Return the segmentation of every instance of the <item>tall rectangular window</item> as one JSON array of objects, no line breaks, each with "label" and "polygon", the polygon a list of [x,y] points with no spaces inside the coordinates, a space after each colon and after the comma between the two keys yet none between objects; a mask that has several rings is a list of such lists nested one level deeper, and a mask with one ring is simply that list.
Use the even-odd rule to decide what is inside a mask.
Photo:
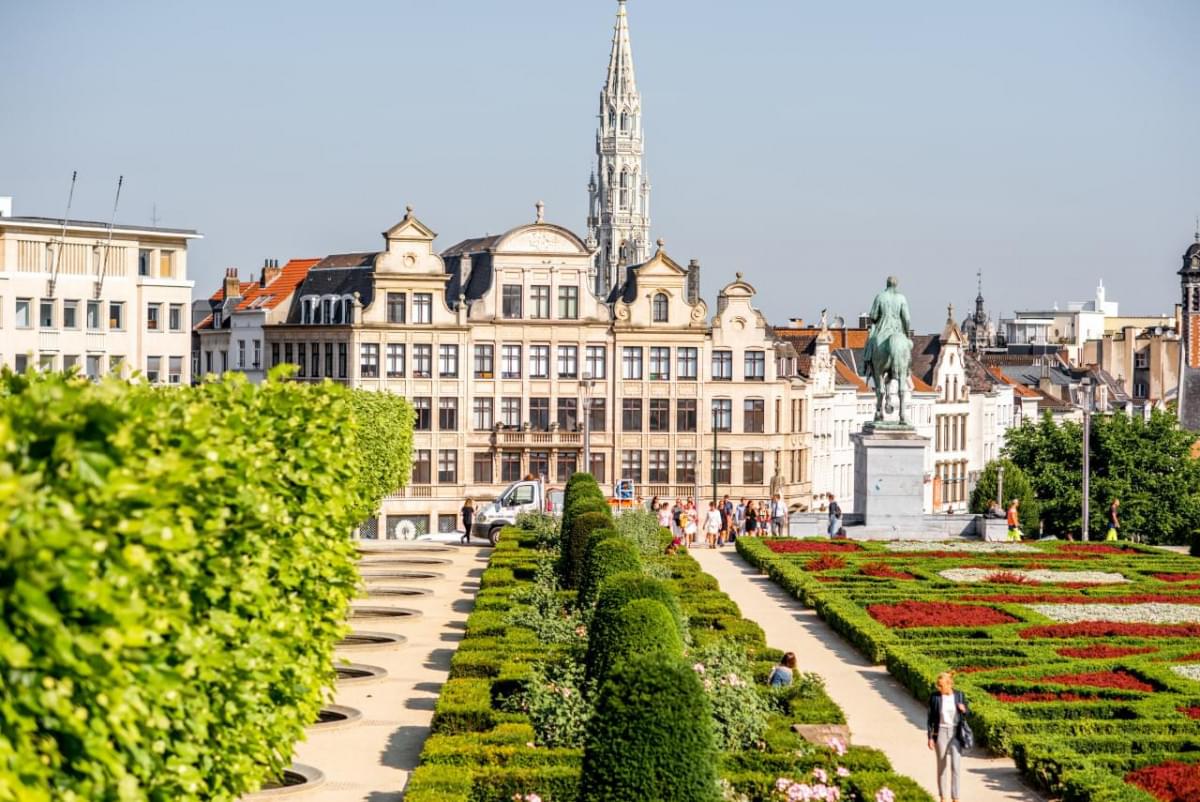
[{"label": "tall rectangular window", "polygon": [[414,426],[414,430],[421,431],[432,431],[432,399],[428,397],[416,397],[411,400],[415,413]]},{"label": "tall rectangular window", "polygon": [[271,367],[281,364],[281,344],[277,342],[275,343],[271,343],[272,359]]},{"label": "tall rectangular window", "polygon": [[606,367],[607,363],[606,354],[606,346],[602,345],[590,345],[586,347],[585,366],[585,374],[596,380],[601,380],[606,378]]},{"label": "tall rectangular window", "polygon": [[253,349],[253,356],[252,367],[259,370],[262,366],[262,343],[260,339],[255,339],[252,341]]},{"label": "tall rectangular window", "polygon": [[439,398],[439,418],[438,427],[440,431],[449,431],[453,432],[458,430],[458,398]]},{"label": "tall rectangular window", "polygon": [[139,249],[138,254],[138,275],[145,277],[150,276],[151,270],[151,258],[152,252],[148,249]]},{"label": "tall rectangular window", "polygon": [[459,368],[459,347],[455,344],[441,344],[439,347],[439,378],[458,378]]},{"label": "tall rectangular window", "polygon": [[593,451],[590,456],[590,460],[591,464],[588,468],[589,473],[598,481],[596,482],[603,484],[606,480],[606,455],[600,451]]},{"label": "tall rectangular window", "polygon": [[573,320],[578,319],[579,315],[578,308],[579,286],[560,286],[558,289],[558,318],[566,320]]},{"label": "tall rectangular window", "polygon": [[559,378],[574,379],[578,377],[578,347],[574,345],[559,345],[557,348],[557,372]]},{"label": "tall rectangular window", "polygon": [[44,299],[40,301],[39,312],[39,326],[42,328],[55,328],[55,301],[52,299]]},{"label": "tall rectangular window", "polygon": [[530,317],[534,319],[550,319],[550,286],[544,285],[535,285],[531,287],[531,310]]},{"label": "tall rectangular window", "polygon": [[170,304],[168,312],[168,329],[173,332],[178,332],[183,330],[183,310],[184,308],[182,304]]},{"label": "tall rectangular window", "polygon": [[102,326],[101,317],[101,302],[96,300],[88,300],[86,307],[86,326],[89,331],[100,331]]},{"label": "tall rectangular window", "polygon": [[670,432],[670,400],[656,398],[649,401],[649,432]]},{"label": "tall rectangular window", "polygon": [[558,426],[563,430],[568,431],[575,431],[578,427],[579,422],[578,411],[578,401],[574,398],[563,398],[559,397],[557,401],[557,414],[556,418]]},{"label": "tall rectangular window", "polygon": [[[298,366],[297,377],[306,377],[308,368],[307,359],[307,343],[301,342],[296,345],[297,353],[297,362]],[[222,372],[225,366],[222,363]]]},{"label": "tall rectangular window", "polygon": [[492,379],[494,376],[494,358],[495,346],[492,344],[476,344],[474,347],[474,377],[480,379]]},{"label": "tall rectangular window", "polygon": [[731,479],[732,453],[729,451],[717,451],[715,455],[714,467],[714,473],[715,479],[718,484],[731,484]]},{"label": "tall rectangular window", "polygon": [[413,378],[432,378],[432,344],[415,344],[413,347]]},{"label": "tall rectangular window", "polygon": [[347,356],[348,344],[345,342],[338,342],[338,378],[347,378]]},{"label": "tall rectangular window", "polygon": [[311,346],[311,374],[313,378],[319,378],[321,375],[321,359],[320,352],[321,344],[315,341]]},{"label": "tall rectangular window", "polygon": [[507,397],[501,399],[501,422],[507,428],[520,428],[522,421],[522,398],[518,397]]},{"label": "tall rectangular window", "polygon": [[677,378],[681,380],[696,380],[698,377],[698,359],[699,349],[694,347],[681,347],[676,349],[677,361]]},{"label": "tall rectangular window", "polygon": [[622,356],[623,372],[623,378],[627,380],[641,380],[643,377],[643,349],[640,347],[624,347]]},{"label": "tall rectangular window", "polygon": [[642,452],[639,450],[622,450],[621,478],[631,480],[636,483],[642,483]]},{"label": "tall rectangular window", "polygon": [[529,473],[537,477],[549,477],[550,464],[549,453],[545,451],[530,451],[528,455],[529,463]]},{"label": "tall rectangular window", "polygon": [[550,347],[547,345],[531,345],[529,348],[529,377],[533,379],[544,379],[549,378],[550,374],[549,361]]},{"label": "tall rectangular window", "polygon": [[426,485],[431,484],[431,451],[426,449],[421,449],[413,451],[413,470],[412,483],[418,485]]},{"label": "tall rectangular window", "polygon": [[519,285],[502,285],[502,317],[506,319],[520,319],[522,316],[522,287]]},{"label": "tall rectangular window", "polygon": [[455,450],[443,449],[438,451],[438,484],[449,484],[453,485],[458,483],[458,452]]},{"label": "tall rectangular window", "polygon": [[632,398],[626,398],[622,400],[622,430],[628,432],[641,432],[643,428],[642,417],[642,410],[643,408],[642,399]]},{"label": "tall rectangular window", "polygon": [[550,423],[550,399],[543,397],[529,398],[529,422],[532,429],[540,431],[545,431],[549,429]]},{"label": "tall rectangular window", "polygon": [[746,451],[743,455],[743,484],[762,484],[764,471],[764,454],[760,451]]},{"label": "tall rectangular window", "polygon": [[501,482],[511,482],[520,480],[521,476],[521,453],[505,451],[501,455]]},{"label": "tall rectangular window", "polygon": [[[377,378],[379,374],[379,344],[375,343],[362,343],[361,348],[360,378]],[[328,344],[330,353],[330,363],[332,360],[332,344]]]},{"label": "tall rectangular window", "polygon": [[413,324],[432,324],[432,314],[433,296],[429,293],[413,293]]},{"label": "tall rectangular window", "polygon": [[[325,376],[330,377],[334,376],[334,342],[326,342],[324,345],[325,367]],[[375,365],[373,375],[359,374],[366,378],[373,378],[378,377],[378,346],[376,343],[375,348]],[[366,351],[360,351],[360,355],[364,364],[366,361]]]},{"label": "tall rectangular window", "polygon": [[728,381],[732,380],[732,368],[733,356],[731,351],[719,350],[712,353],[712,375],[713,380]]},{"label": "tall rectangular window", "polygon": [[101,357],[98,355],[87,355],[85,365],[85,374],[89,379],[96,380],[100,378],[101,372]]},{"label": "tall rectangular window", "polygon": [[171,384],[180,384],[182,379],[182,372],[183,360],[182,356],[168,356],[168,382]]},{"label": "tall rectangular window", "polygon": [[159,267],[159,278],[174,278],[173,263],[174,252],[170,250],[160,250]]},{"label": "tall rectangular window", "polygon": [[472,422],[473,428],[477,431],[487,431],[492,429],[494,424],[494,399],[490,397],[478,397],[473,399],[472,414]]},{"label": "tall rectangular window", "polygon": [[676,425],[676,432],[685,433],[689,432],[693,433],[697,431],[698,418],[697,411],[697,399],[678,399],[676,403],[677,404]]},{"label": "tall rectangular window", "polygon": [[246,366],[246,341],[243,339],[238,339],[237,358],[235,367],[240,370],[244,370]]},{"label": "tall rectangular window", "polygon": [[587,412],[589,421],[589,427],[592,432],[602,432],[607,431],[607,399],[603,398],[594,398],[590,400]]},{"label": "tall rectangular window", "polygon": [[27,329],[32,327],[32,316],[31,312],[32,300],[28,298],[17,298],[15,301],[15,324],[17,328]]},{"label": "tall rectangular window", "polygon": [[161,331],[161,309],[162,305],[159,303],[150,303],[147,305],[146,322],[146,329],[149,331]]},{"label": "tall rectangular window", "polygon": [[649,376],[650,380],[669,380],[671,375],[671,349],[668,347],[651,347],[649,350]]},{"label": "tall rectangular window", "polygon": [[732,432],[732,399],[713,399],[712,403],[713,423],[713,430],[720,432]]},{"label": "tall rectangular window", "polygon": [[398,292],[388,292],[386,296],[387,318],[387,322],[391,324],[402,324],[406,322],[406,308],[407,304],[406,293]]},{"label": "tall rectangular window", "polygon": [[64,300],[62,312],[63,318],[63,329],[77,329],[79,326],[78,316],[79,304],[79,300]]},{"label": "tall rectangular window", "polygon": [[522,358],[522,347],[519,345],[510,345],[506,344],[501,347],[502,379],[520,379],[522,375],[522,368],[521,364]]},{"label": "tall rectangular window", "polygon": [[125,327],[124,302],[109,302],[109,319],[108,326],[109,330],[124,330]]},{"label": "tall rectangular window", "polygon": [[388,378],[403,378],[405,374],[405,345],[400,343],[388,343],[386,352],[387,360],[387,374]]},{"label": "tall rectangular window", "polygon": [[762,399],[746,399],[744,403],[743,433],[765,433],[765,401]]},{"label": "tall rectangular window", "polygon": [[577,472],[577,456],[575,452],[567,451],[560,451],[557,456],[556,473],[556,480],[561,483],[567,482],[573,474]]},{"label": "tall rectangular window", "polygon": [[676,453],[676,482],[680,484],[695,484],[696,480],[697,452],[693,450],[683,450]]},{"label": "tall rectangular window", "polygon": [[493,481],[493,458],[491,452],[475,452],[473,455],[473,475],[474,483],[479,484],[491,484]]},{"label": "tall rectangular window", "polygon": [[745,380],[750,381],[765,381],[765,353],[761,351],[747,351],[745,354]]},{"label": "tall rectangular window", "polygon": [[649,453],[648,464],[648,482],[658,484],[664,484],[670,482],[670,452],[666,450],[651,450]]},{"label": "tall rectangular window", "polygon": [[147,356],[147,366],[146,375],[148,383],[159,383],[161,379],[161,356]]}]

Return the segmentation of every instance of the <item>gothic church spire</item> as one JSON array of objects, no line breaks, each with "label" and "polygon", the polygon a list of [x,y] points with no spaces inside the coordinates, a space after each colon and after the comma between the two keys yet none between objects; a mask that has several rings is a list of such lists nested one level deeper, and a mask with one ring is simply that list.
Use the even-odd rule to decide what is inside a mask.
[{"label": "gothic church spire", "polygon": [[623,279],[617,271],[624,266],[638,264],[647,260],[650,254],[649,182],[643,166],[644,143],[643,138],[641,100],[636,83],[625,0],[618,0],[618,9],[606,79],[600,98],[599,126],[596,139],[597,169],[589,186],[588,244],[597,249],[596,293],[605,298],[613,285]]}]

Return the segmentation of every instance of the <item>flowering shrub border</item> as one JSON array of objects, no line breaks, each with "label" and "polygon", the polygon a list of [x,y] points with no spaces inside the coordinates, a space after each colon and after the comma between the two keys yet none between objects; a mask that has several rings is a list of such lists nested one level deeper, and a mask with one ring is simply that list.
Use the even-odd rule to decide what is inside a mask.
[{"label": "flowering shrub border", "polygon": [[867,613],[887,627],[902,629],[921,627],[959,627],[992,626],[1014,623],[1019,619],[991,607],[958,604],[943,602],[913,601],[903,601],[895,604],[880,604],[867,606]]},{"label": "flowering shrub border", "polygon": [[850,553],[862,551],[855,543],[812,540],[770,540],[766,542],[767,548],[779,554],[820,553]]}]

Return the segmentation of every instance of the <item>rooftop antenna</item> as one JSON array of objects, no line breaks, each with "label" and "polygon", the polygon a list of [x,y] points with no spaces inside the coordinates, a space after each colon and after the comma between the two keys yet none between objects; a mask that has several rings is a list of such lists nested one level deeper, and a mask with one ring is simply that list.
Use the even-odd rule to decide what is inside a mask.
[{"label": "rooftop antenna", "polygon": [[48,297],[53,299],[55,291],[61,251],[63,247],[67,230],[70,211],[73,200],[73,194],[77,177],[77,171],[73,171],[65,214],[60,237],[54,250],[53,260],[51,268],[51,276],[48,283]]},{"label": "rooftop antenna", "polygon": [[116,213],[118,207],[120,194],[123,183],[123,176],[119,176],[112,213],[110,217],[110,222],[108,227],[107,238],[101,263],[101,267],[98,279],[96,283],[94,292],[96,300],[100,298],[106,273],[107,260],[110,252]]}]

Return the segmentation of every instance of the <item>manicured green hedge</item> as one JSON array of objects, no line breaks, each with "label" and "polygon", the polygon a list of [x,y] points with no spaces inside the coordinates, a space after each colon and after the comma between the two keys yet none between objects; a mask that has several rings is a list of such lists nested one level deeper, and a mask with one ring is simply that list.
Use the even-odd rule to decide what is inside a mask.
[{"label": "manicured green hedge", "polygon": [[[350,531],[378,503],[381,487],[399,487],[409,451],[403,428],[408,405],[390,396],[365,404],[340,386],[270,382],[256,387],[237,377],[192,388],[156,388],[107,380],[96,384],[55,375],[0,376],[0,704],[0,799],[232,800],[278,774],[333,683],[333,650],[358,583]],[[376,436],[374,421],[384,420],[390,449]]]}]

